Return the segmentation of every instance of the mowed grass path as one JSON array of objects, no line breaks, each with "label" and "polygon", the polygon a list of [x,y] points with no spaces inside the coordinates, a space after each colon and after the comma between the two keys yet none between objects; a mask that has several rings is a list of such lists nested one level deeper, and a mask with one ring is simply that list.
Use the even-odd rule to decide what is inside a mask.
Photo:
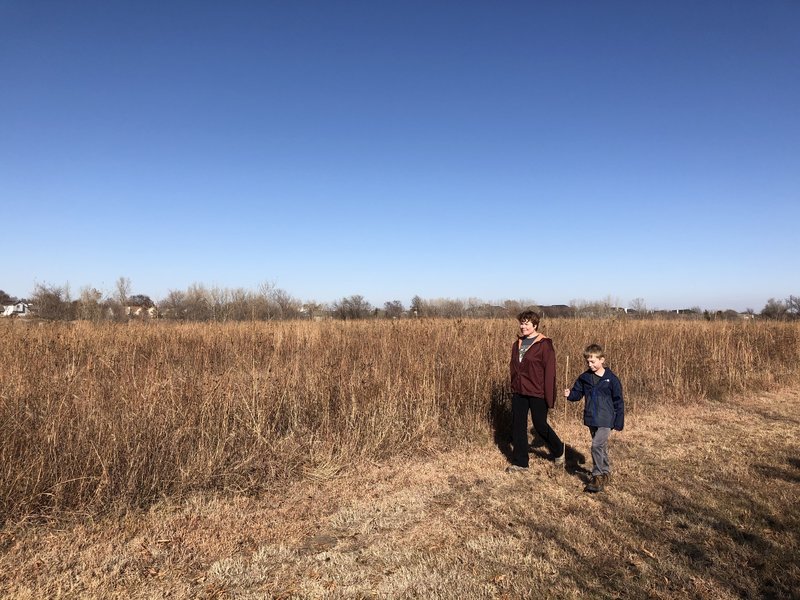
[{"label": "mowed grass path", "polygon": [[76,517],[55,523],[6,527],[0,540],[0,596],[10,598],[581,598],[793,598],[800,586],[800,392],[787,392],[713,401],[677,408],[662,405],[628,418],[626,432],[612,435],[611,456],[617,466],[613,482],[605,494],[583,493],[581,454],[590,465],[588,432],[578,421],[558,430],[573,449],[567,470],[557,470],[538,448],[528,475],[506,475],[504,455],[492,440],[465,443],[463,448],[345,470],[320,468],[300,481],[251,497],[197,495],[183,500],[166,500],[143,512],[92,520]]}]

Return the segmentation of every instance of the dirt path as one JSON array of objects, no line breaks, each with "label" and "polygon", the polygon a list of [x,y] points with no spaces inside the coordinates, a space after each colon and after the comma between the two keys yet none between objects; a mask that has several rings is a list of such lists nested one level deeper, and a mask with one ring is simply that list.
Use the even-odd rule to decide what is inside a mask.
[{"label": "dirt path", "polygon": [[440,455],[354,469],[341,477],[300,482],[255,498],[196,498],[162,503],[145,513],[60,527],[18,527],[0,532],[0,593],[3,597],[192,598],[575,598],[580,597],[671,598],[791,598],[800,587],[800,508],[800,393],[782,394],[653,411],[629,417],[625,433],[612,435],[611,453],[616,469],[613,484],[605,494],[584,494],[579,454],[588,454],[589,435],[578,423],[558,431],[574,449],[567,470],[560,470],[544,457],[533,457],[529,474],[507,475],[504,456],[490,440]]}]

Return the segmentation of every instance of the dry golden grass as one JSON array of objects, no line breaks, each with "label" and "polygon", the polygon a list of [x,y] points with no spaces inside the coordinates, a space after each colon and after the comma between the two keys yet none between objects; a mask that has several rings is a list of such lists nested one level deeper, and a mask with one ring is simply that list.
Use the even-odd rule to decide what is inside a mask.
[{"label": "dry golden grass", "polygon": [[543,456],[533,459],[529,474],[504,474],[505,459],[488,434],[463,447],[421,457],[399,458],[321,478],[289,481],[253,496],[196,493],[183,499],[166,499],[143,511],[60,522],[60,526],[14,524],[3,529],[0,562],[0,596],[10,598],[453,598],[787,598],[797,597],[800,581],[800,509],[796,501],[800,472],[800,394],[796,392],[733,397],[678,406],[658,405],[629,418],[625,432],[612,434],[611,455],[616,465],[614,481],[605,493],[590,495],[583,493],[582,468],[574,459],[588,453],[589,433],[574,419],[560,425],[559,432],[574,449],[566,470],[559,470]]},{"label": "dry golden grass", "polygon": [[800,582],[797,559],[800,522],[795,500],[800,475],[797,392],[763,395],[798,382],[799,324],[564,320],[544,323],[559,355],[559,382],[570,381],[582,370],[581,350],[589,341],[604,344],[625,388],[629,415],[625,432],[611,437],[616,477],[609,493],[587,497],[582,491],[580,458],[588,453],[588,433],[579,423],[581,405],[557,406],[550,420],[572,448],[567,472],[556,471],[541,450],[528,475],[512,477],[503,473],[508,440],[507,360],[515,322],[467,321],[280,323],[193,325],[0,324],[0,596],[14,598],[66,597],[521,598],[625,597],[686,598],[791,597]]},{"label": "dry golden grass", "polygon": [[[306,322],[178,325],[160,323],[121,325],[1,323],[0,328],[0,470],[0,522],[32,516],[56,516],[73,511],[88,514],[145,506],[163,497],[180,497],[202,490],[256,493],[280,481],[299,477],[328,478],[354,465],[443,448],[482,436],[489,429],[502,438],[508,423],[507,359],[516,330],[515,321],[460,321]],[[613,368],[622,377],[630,412],[795,382],[800,344],[800,324],[558,320],[544,324],[559,353],[559,382],[571,382],[582,368],[581,349],[595,340],[605,345]],[[580,414],[580,405],[556,408],[555,422]]]}]

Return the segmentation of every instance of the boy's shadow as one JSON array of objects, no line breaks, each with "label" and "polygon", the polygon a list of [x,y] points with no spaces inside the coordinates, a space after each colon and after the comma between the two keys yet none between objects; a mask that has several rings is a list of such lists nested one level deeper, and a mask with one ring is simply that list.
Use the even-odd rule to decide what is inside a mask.
[{"label": "boy's shadow", "polygon": [[[487,418],[492,429],[494,443],[510,464],[512,461],[512,427],[511,394],[504,386],[498,383],[493,383]],[[586,456],[572,446],[566,445],[565,469],[567,473],[585,479],[591,472],[584,467],[586,461]],[[529,444],[530,454],[545,459],[550,459],[550,454],[543,439],[531,428],[533,439]]]},{"label": "boy's shadow", "polygon": [[586,456],[582,453],[573,447],[566,445],[567,454],[565,460],[565,469],[567,473],[577,477],[587,483],[591,477],[591,470],[586,467]]}]

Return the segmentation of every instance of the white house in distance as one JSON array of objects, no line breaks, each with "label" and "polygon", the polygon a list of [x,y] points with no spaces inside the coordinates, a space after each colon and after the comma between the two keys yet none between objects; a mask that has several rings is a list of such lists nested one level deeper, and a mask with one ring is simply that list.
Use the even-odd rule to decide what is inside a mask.
[{"label": "white house in distance", "polygon": [[142,317],[157,318],[158,316],[158,311],[155,306],[147,307],[143,306],[131,305],[125,307],[125,312],[126,316],[131,317],[144,318]]},{"label": "white house in distance", "polygon": [[15,316],[19,317],[23,317],[28,315],[30,311],[30,307],[29,304],[20,301],[13,304],[4,306],[2,313],[0,316],[5,317],[11,317]]}]

